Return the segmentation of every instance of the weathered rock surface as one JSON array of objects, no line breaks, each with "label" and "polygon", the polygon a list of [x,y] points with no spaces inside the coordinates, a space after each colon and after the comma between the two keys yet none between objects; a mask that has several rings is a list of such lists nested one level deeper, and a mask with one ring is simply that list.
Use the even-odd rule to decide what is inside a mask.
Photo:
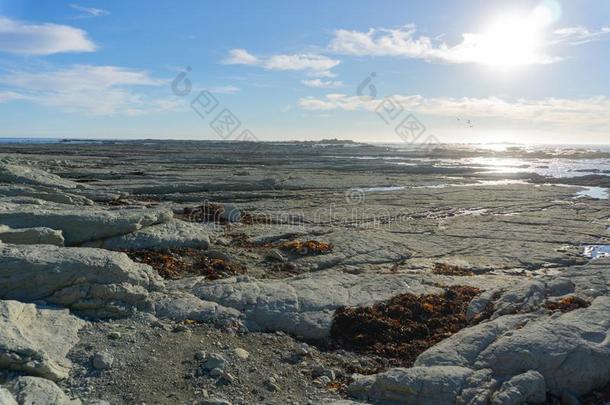
[{"label": "weathered rock surface", "polygon": [[44,301],[48,303],[69,307],[89,315],[102,317],[123,315],[134,309],[151,310],[153,305],[148,298],[148,292],[163,287],[159,278],[149,266],[132,262],[125,254],[90,248],[64,248],[47,245],[16,245],[0,244],[0,298],[31,302]]},{"label": "weathered rock surface", "polygon": [[16,380],[10,383],[10,389],[20,405],[81,405],[81,400],[72,400],[53,382],[46,379],[26,376],[17,378]]},{"label": "weathered rock surface", "polygon": [[157,225],[153,225],[126,235],[119,236],[99,241],[88,242],[83,246],[103,248],[112,250],[123,249],[151,249],[160,250],[176,248],[196,248],[207,249],[209,245],[209,239],[208,232],[205,226],[201,224],[185,222],[178,220],[174,220],[169,222]]},{"label": "weathered rock surface", "polygon": [[[491,370],[492,376],[487,379],[488,389],[467,393],[466,397],[492,398],[492,403],[507,404],[535,403],[544,399],[543,393],[547,390],[559,397],[565,392],[581,395],[603,386],[610,381],[610,297],[600,296],[594,300],[591,306],[556,316],[537,317],[533,314],[504,316],[461,331],[421,354],[412,369],[395,369],[357,382],[351,390],[356,396],[376,400],[391,400],[405,404],[416,403],[420,395],[419,390],[409,391],[402,386],[416,380],[421,387],[435,386],[439,378],[449,378],[448,386],[458,386],[455,397],[446,397],[442,390],[427,400],[450,403],[455,401],[459,393],[468,388],[464,374],[454,374],[455,367],[472,372],[476,370]],[[504,382],[496,392],[497,384],[490,384],[493,379]]]},{"label": "weathered rock surface", "polygon": [[83,326],[84,322],[72,315],[66,310],[39,308],[32,304],[25,304],[15,301],[0,301],[0,368],[17,371],[54,380],[58,380],[67,377],[71,365],[66,355],[71,348],[78,340],[77,332]]},{"label": "weathered rock surface", "polygon": [[0,185],[0,196],[9,197],[30,197],[55,203],[73,205],[93,205],[93,201],[86,197],[76,194],[45,187],[36,187],[12,184],[8,185]]},{"label": "weathered rock surface", "polygon": [[31,245],[36,244],[46,244],[58,246],[64,246],[64,241],[62,231],[56,230],[50,228],[40,227],[32,228],[12,229],[6,226],[0,225],[0,241],[5,243],[14,244],[27,244]]},{"label": "weathered rock surface", "polygon": [[237,320],[241,318],[241,313],[237,309],[225,307],[214,302],[204,301],[193,295],[182,291],[172,291],[168,293],[152,293],[150,297],[154,305],[155,314],[160,318],[170,319],[176,321],[192,320],[206,322],[220,323]]},{"label": "weathered rock surface", "polygon": [[97,209],[89,208],[85,210],[72,208],[67,210],[65,206],[54,207],[50,206],[41,207],[23,206],[0,206],[0,223],[15,228],[46,227],[63,231],[66,245],[75,245],[87,242],[131,233],[152,225],[167,222],[174,216],[170,210],[154,210],[132,209],[127,210]]},{"label": "weathered rock surface", "polygon": [[[335,309],[341,306],[367,306],[398,294],[408,292],[419,294],[426,292],[440,292],[439,288],[422,284],[417,275],[371,274],[354,275],[330,270],[311,275],[276,281],[258,280],[247,277],[232,278],[211,283],[202,280],[192,286],[192,293],[203,300],[217,303],[225,307],[236,309],[242,313],[246,320],[250,329],[277,330],[291,333],[313,339],[323,339],[328,337]],[[192,284],[192,279],[187,282]]]},{"label": "weathered rock surface", "polygon": [[28,166],[19,165],[4,163],[0,163],[0,182],[18,184],[25,184],[42,186],[54,188],[67,189],[74,189],[80,186],[78,183],[64,179],[56,175],[52,174],[40,169]]}]

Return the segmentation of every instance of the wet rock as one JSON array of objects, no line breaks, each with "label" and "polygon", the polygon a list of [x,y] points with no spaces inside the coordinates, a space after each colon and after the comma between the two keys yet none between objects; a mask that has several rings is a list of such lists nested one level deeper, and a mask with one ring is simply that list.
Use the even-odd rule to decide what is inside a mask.
[{"label": "wet rock", "polygon": [[208,231],[202,224],[192,223],[176,220],[165,223],[150,226],[132,233],[103,240],[86,243],[84,246],[102,248],[114,250],[125,249],[136,249],[134,250],[146,249],[161,250],[179,248],[192,248],[207,249],[209,245]]},{"label": "wet rock", "polygon": [[132,262],[125,254],[90,248],[64,248],[47,245],[12,245],[0,244],[0,299],[13,299],[25,302],[44,301],[58,305],[65,306],[89,315],[101,317],[125,315],[134,309],[151,310],[153,305],[148,298],[148,291],[162,288],[162,283],[159,278],[149,266]]},{"label": "wet rock", "polygon": [[68,310],[49,309],[39,308],[32,304],[25,304],[15,301],[0,301],[0,368],[17,371],[54,380],[59,380],[67,377],[71,366],[70,361],[66,358],[67,352],[78,342],[78,330],[85,324],[81,320],[69,314]]},{"label": "wet rock", "polygon": [[6,226],[0,225],[0,241],[10,244],[46,244],[58,246],[64,246],[64,239],[61,231],[43,227],[16,229],[12,229]]},{"label": "wet rock", "polygon": [[94,355],[92,359],[92,363],[93,367],[97,370],[107,370],[113,367],[114,359],[110,353],[106,352],[99,352]]}]

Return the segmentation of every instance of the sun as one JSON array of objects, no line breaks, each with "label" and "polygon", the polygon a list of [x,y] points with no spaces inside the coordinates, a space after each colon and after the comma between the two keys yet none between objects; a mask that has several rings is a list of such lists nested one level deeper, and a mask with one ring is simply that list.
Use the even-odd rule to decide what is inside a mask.
[{"label": "sun", "polygon": [[476,42],[472,50],[474,58],[481,64],[504,69],[508,69],[520,66],[544,63],[550,61],[543,51],[545,30],[557,18],[558,10],[555,1],[546,1],[529,12],[516,12],[498,17],[491,20],[481,34],[477,35]]}]

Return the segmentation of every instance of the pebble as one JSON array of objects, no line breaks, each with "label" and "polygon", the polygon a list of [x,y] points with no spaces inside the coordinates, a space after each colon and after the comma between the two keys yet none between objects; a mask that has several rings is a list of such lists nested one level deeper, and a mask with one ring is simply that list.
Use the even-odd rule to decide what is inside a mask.
[{"label": "pebble", "polygon": [[298,355],[305,356],[309,354],[309,345],[306,344],[306,343],[302,343],[298,345],[295,351]]},{"label": "pebble", "polygon": [[334,370],[325,367],[321,365],[316,365],[313,369],[313,375],[316,377],[323,376],[328,377],[331,381],[335,379],[336,377]]},{"label": "pebble", "polygon": [[116,331],[112,331],[114,332],[110,332],[107,336],[108,338],[113,340],[117,340],[121,338],[121,333]]},{"label": "pebble", "polygon": [[194,357],[198,360],[203,360],[207,357],[207,353],[205,351],[201,350],[201,351],[196,352]]},{"label": "pebble", "polygon": [[107,370],[111,368],[113,364],[114,360],[113,356],[107,352],[98,352],[93,356],[92,360],[92,364],[95,369],[100,370]]},{"label": "pebble", "polygon": [[213,398],[209,398],[211,399],[206,399],[199,401],[199,405],[230,405],[232,404],[228,401],[223,399]]},{"label": "pebble", "polygon": [[234,352],[238,358],[239,358],[243,360],[249,359],[248,358],[250,354],[249,352],[242,348],[237,348],[233,350],[235,351]]}]

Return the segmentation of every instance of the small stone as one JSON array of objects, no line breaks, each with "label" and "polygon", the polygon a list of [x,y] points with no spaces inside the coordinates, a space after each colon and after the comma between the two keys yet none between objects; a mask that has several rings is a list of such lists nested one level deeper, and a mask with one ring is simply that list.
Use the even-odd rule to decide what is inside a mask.
[{"label": "small stone", "polygon": [[298,355],[303,356],[305,356],[309,354],[309,347],[306,343],[302,343],[298,345],[295,351]]},{"label": "small stone", "polygon": [[110,332],[107,336],[108,338],[113,340],[117,340],[121,338],[121,333],[116,331],[112,331],[114,332]]},{"label": "small stone", "polygon": [[206,399],[199,401],[199,405],[230,405],[232,404],[228,401],[223,399],[213,398],[209,398],[211,399]]},{"label": "small stone", "polygon": [[174,332],[184,332],[189,330],[189,329],[186,325],[182,324],[177,324],[173,329]]},{"label": "small stone", "polygon": [[231,374],[227,372],[226,372],[222,374],[221,380],[223,380],[225,382],[230,384],[234,382],[235,381],[235,377]]},{"label": "small stone", "polygon": [[266,258],[270,258],[269,259],[281,262],[286,262],[286,258],[282,255],[280,251],[276,249],[272,249],[266,253]]},{"label": "small stone", "polygon": [[328,368],[325,367],[321,365],[318,365],[314,367],[313,371],[313,375],[316,377],[323,376],[328,377],[331,381],[335,379],[336,377],[335,373],[332,369]]},{"label": "small stone", "polygon": [[207,353],[205,351],[201,350],[201,351],[196,352],[194,356],[196,360],[203,360],[207,357]]},{"label": "small stone", "polygon": [[324,386],[325,386],[331,382],[331,379],[327,376],[321,376],[314,380],[314,384],[317,380],[319,383],[319,385]]},{"label": "small stone", "polygon": [[207,357],[205,362],[202,367],[206,370],[211,370],[217,368],[224,371],[228,364],[227,360],[221,355],[219,354],[213,353],[208,356]]},{"label": "small stone", "polygon": [[100,370],[107,370],[111,368],[113,364],[114,359],[110,353],[106,352],[98,352],[93,356],[92,360],[92,364],[95,369]]},{"label": "small stone", "polygon": [[249,352],[242,348],[236,348],[235,350],[234,348],[234,352],[237,357],[243,360],[249,359],[248,358],[250,354],[249,353]]},{"label": "small stone", "polygon": [[271,382],[267,382],[265,385],[266,389],[271,392],[276,392],[280,391],[280,387],[276,384]]},{"label": "small stone", "polygon": [[223,370],[219,368],[214,368],[208,372],[211,377],[220,377],[222,374],[223,376]]}]

